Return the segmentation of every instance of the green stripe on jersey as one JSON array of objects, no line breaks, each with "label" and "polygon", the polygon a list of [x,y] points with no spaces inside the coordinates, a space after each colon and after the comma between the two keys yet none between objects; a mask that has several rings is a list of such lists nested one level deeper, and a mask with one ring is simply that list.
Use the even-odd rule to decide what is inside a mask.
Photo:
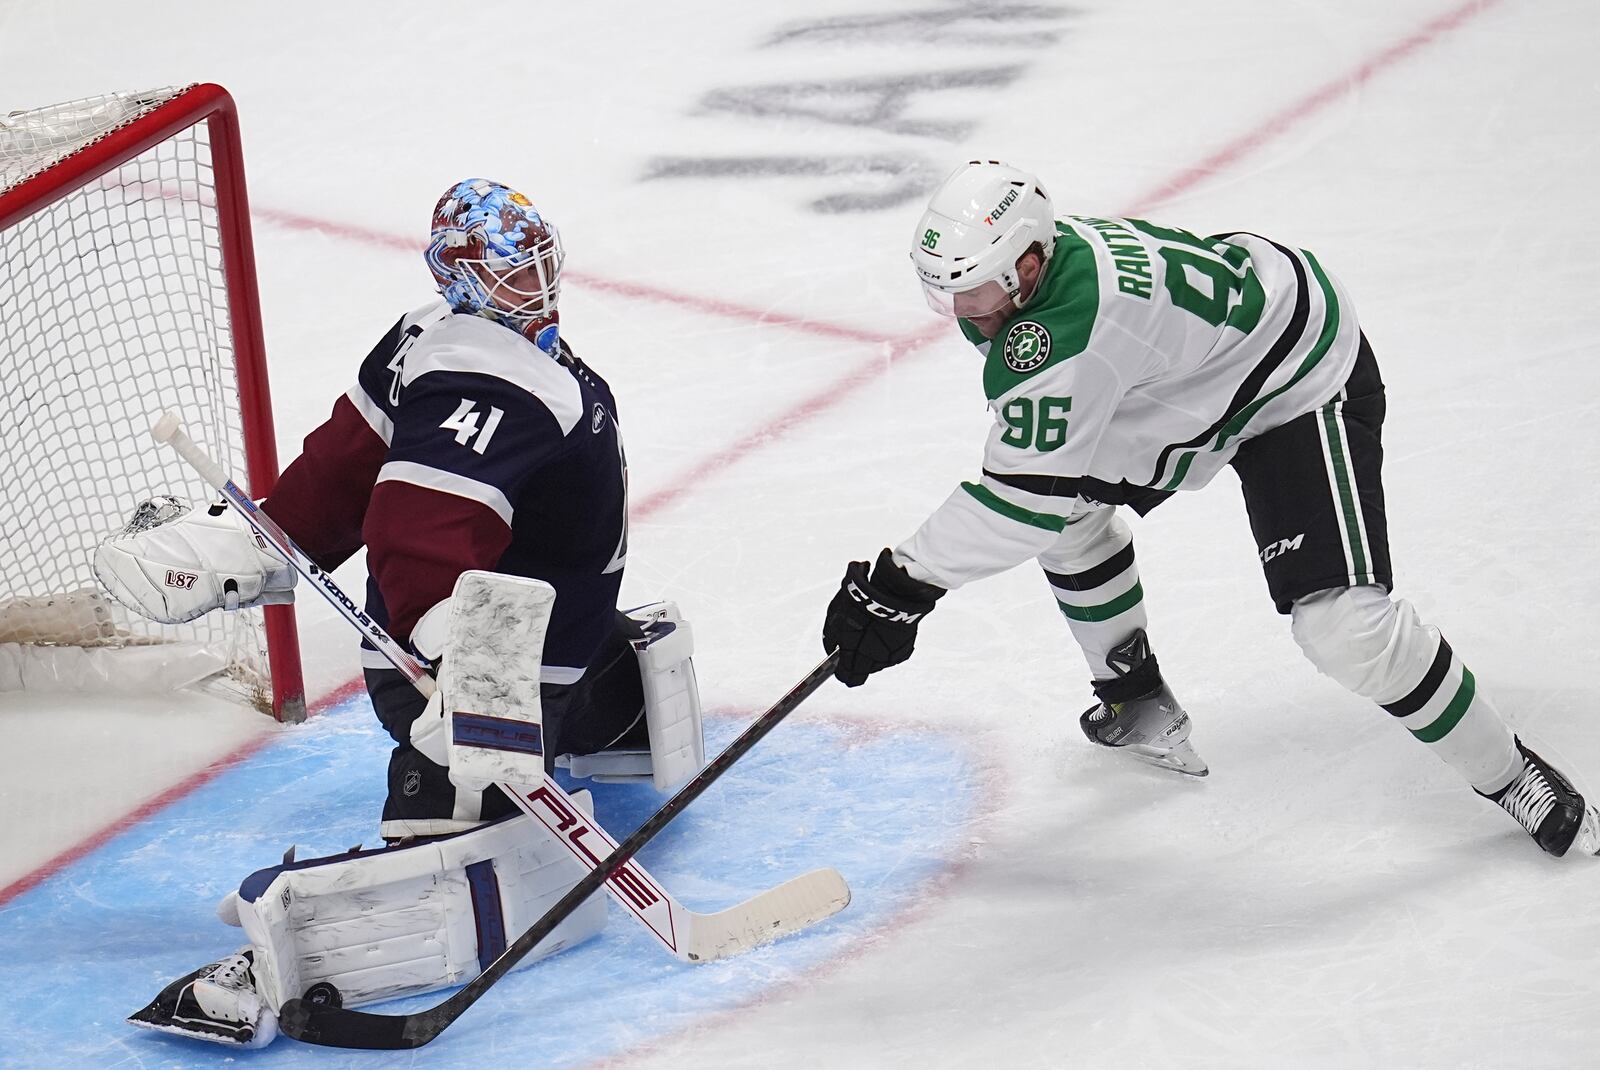
[{"label": "green stripe on jersey", "polygon": [[1173,475],[1169,481],[1159,489],[1164,490],[1175,490],[1186,476],[1192,462],[1198,452],[1191,450],[1184,453],[1181,457]]},{"label": "green stripe on jersey", "polygon": [[1462,718],[1472,702],[1475,695],[1475,680],[1472,673],[1463,664],[1462,671],[1462,682],[1451,702],[1435,721],[1421,729],[1412,730],[1413,736],[1425,743],[1434,743],[1445,737]]},{"label": "green stripe on jersey", "polygon": [[958,327],[965,338],[978,349],[981,354],[987,355],[991,344],[990,340],[983,335],[969,320],[962,318],[957,318]]},{"label": "green stripe on jersey", "polygon": [[[987,351],[984,369],[984,387],[987,400],[993,401],[1034,376],[1086,350],[1100,307],[1100,283],[1094,250],[1089,243],[1067,224],[1057,221],[1054,251],[1035,294],[1026,307],[1012,315]],[[1032,335],[1035,341],[1040,331],[1048,340],[1048,351],[1040,363],[1018,360],[1018,353],[1011,354],[1013,363],[1008,363],[1007,341],[1019,326],[1027,324],[1020,333]]]},{"label": "green stripe on jersey", "polygon": [[993,511],[1014,521],[1057,532],[1062,531],[1067,522],[1066,517],[1034,512],[1015,505],[1000,497],[983,485],[963,481],[959,486],[982,504]]},{"label": "green stripe on jersey", "polygon": [[1103,622],[1130,610],[1141,602],[1143,597],[1142,584],[1137,582],[1130,590],[1120,597],[1096,606],[1083,607],[1073,606],[1057,600],[1061,613],[1070,621],[1089,623]]}]

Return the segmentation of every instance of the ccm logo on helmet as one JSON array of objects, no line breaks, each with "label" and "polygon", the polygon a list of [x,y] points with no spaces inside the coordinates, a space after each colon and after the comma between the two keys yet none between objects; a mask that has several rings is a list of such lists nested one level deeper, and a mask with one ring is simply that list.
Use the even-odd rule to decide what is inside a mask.
[{"label": "ccm logo on helmet", "polygon": [[915,623],[924,613],[913,613],[892,609],[874,601],[852,582],[847,587],[851,598],[869,613],[882,619],[895,623]]}]

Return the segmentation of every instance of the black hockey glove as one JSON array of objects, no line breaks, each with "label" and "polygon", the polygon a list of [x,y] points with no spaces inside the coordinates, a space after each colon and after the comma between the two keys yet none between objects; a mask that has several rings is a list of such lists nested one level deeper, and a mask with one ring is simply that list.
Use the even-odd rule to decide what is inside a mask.
[{"label": "black hockey glove", "polygon": [[823,627],[824,651],[840,650],[841,655],[834,676],[850,687],[862,685],[870,674],[908,659],[913,651],[917,626],[946,590],[914,579],[891,560],[891,551],[885,548],[880,554],[869,578],[867,562],[850,562],[840,588],[828,606]]}]

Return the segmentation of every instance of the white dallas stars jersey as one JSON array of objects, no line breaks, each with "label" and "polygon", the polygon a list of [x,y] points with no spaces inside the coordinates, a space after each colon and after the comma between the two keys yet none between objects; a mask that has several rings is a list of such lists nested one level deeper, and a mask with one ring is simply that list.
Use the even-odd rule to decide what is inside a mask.
[{"label": "white dallas stars jersey", "polygon": [[963,320],[962,330],[985,356],[984,387],[996,420],[988,436],[981,480],[963,484],[894,555],[917,578],[951,588],[1010,567],[1047,549],[1074,513],[1106,504],[1129,504],[1143,512],[1172,491],[1202,488],[1231,458],[1241,442],[1323,405],[1338,392],[1354,365],[1360,334],[1353,308],[1340,284],[1310,255],[1247,233],[1204,237],[1138,220],[1074,217],[1058,220],[1054,253],[1032,301],[1012,316],[992,343]]}]

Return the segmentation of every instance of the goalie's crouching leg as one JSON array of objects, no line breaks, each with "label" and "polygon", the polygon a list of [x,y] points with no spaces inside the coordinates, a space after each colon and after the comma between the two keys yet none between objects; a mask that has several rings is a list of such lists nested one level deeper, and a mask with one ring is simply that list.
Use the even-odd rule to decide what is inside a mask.
[{"label": "goalie's crouching leg", "polygon": [[[514,939],[540,919],[587,871],[540,823],[524,814],[465,832],[386,848],[294,862],[254,872],[217,908],[224,921],[242,926],[251,944],[244,951],[173,982],[152,1003],[128,1019],[135,1025],[236,1046],[259,1047],[276,1036],[276,1010],[291,997],[321,1004],[355,1005],[464,983],[479,975]],[[523,964],[553,954],[597,934],[606,922],[605,899],[592,896],[538,945]],[[589,794],[580,791],[573,796],[589,813]]]},{"label": "goalie's crouching leg", "polygon": [[[648,750],[641,748],[638,731],[628,730],[617,741],[586,753],[582,747],[555,760],[574,776],[604,782],[651,780],[658,791],[667,792],[690,778],[705,765],[705,751],[699,694],[692,658],[694,647],[692,630],[674,602],[661,601],[619,613],[618,644],[625,638],[633,656],[623,659],[637,664],[638,684],[628,681],[635,704],[642,701],[642,718],[647,730]],[[609,705],[628,690],[606,686],[604,672],[594,683],[593,704]],[[633,672],[618,662],[612,672]]]}]

